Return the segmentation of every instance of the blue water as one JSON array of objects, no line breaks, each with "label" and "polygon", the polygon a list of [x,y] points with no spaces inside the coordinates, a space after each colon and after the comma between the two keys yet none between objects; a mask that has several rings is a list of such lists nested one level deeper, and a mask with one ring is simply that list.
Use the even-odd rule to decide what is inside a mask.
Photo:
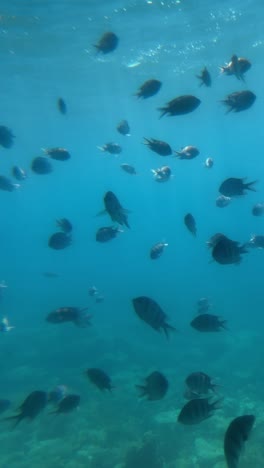
[{"label": "blue water", "polygon": [[[212,261],[205,241],[218,231],[242,243],[247,242],[252,234],[264,234],[264,218],[251,216],[254,203],[264,202],[263,173],[263,85],[264,11],[262,1],[191,0],[187,1],[102,0],[12,1],[2,0],[0,5],[1,123],[13,131],[16,140],[10,149],[1,148],[1,174],[9,177],[12,166],[16,164],[28,171],[28,178],[12,193],[1,191],[1,259],[0,278],[7,283],[0,305],[0,312],[16,328],[0,335],[1,377],[1,398],[11,399],[12,405],[7,415],[12,415],[30,392],[39,389],[49,391],[61,383],[82,396],[79,410],[67,415],[50,416],[47,409],[31,423],[23,422],[12,432],[10,422],[1,422],[0,467],[5,468],[162,468],[224,468],[223,437],[229,422],[238,415],[255,413],[256,424],[240,463],[241,468],[260,468],[264,465],[262,443],[263,421],[263,251],[252,248],[239,265],[221,265]],[[183,396],[185,378],[192,371],[204,371],[222,385],[220,391],[223,401],[213,417],[196,426],[181,426],[177,421],[178,413],[186,401]],[[95,233],[100,226],[112,226],[109,216],[96,216],[104,208],[103,197],[111,189],[129,212],[128,217],[131,226],[106,245],[95,242]],[[168,341],[137,318],[130,299],[141,295],[149,296],[160,304],[177,330]],[[212,312],[228,320],[228,330],[215,334],[199,334],[188,325],[196,313],[196,301],[203,296],[210,298]],[[256,189],[222,209],[215,206],[219,185],[226,177],[247,177],[248,181],[257,180]],[[156,402],[139,401],[135,386],[154,369],[163,372],[170,382],[169,392],[163,400]],[[93,327],[82,329],[71,324],[53,325],[44,320],[50,311],[63,306],[89,307]],[[182,161],[172,157],[162,158],[143,145],[143,137],[164,140],[176,150],[189,144],[200,148],[200,155],[192,161]],[[203,101],[195,112],[184,116],[159,118],[157,107],[182,94],[193,94]],[[32,158],[43,154],[42,148],[66,147],[73,157],[67,162],[52,161],[54,171],[48,175],[36,175],[30,169]],[[56,230],[56,218],[68,217],[74,226],[72,246],[56,252],[48,247],[49,236]],[[226,95],[244,89],[252,90],[258,96],[252,108],[244,112],[227,114],[221,101]],[[232,76],[220,76],[219,69],[234,54],[250,59],[252,66],[245,76],[245,83]],[[112,394],[102,394],[83,376],[87,367],[99,367],[109,373],[115,386]],[[94,46],[104,32],[111,30],[119,37],[118,49],[107,55],[96,54]],[[163,81],[158,95],[138,101],[134,95],[143,82],[152,78]],[[150,170],[165,164],[171,167],[174,177],[165,184],[156,183]],[[160,240],[169,243],[163,254],[156,262],[149,259],[149,249]],[[123,150],[118,157],[101,152],[97,147],[111,141],[119,143]],[[198,237],[193,237],[184,227],[183,218],[188,211],[195,215]],[[200,87],[196,76],[205,65],[212,75],[212,88]],[[145,457],[129,464],[127,453],[134,447],[145,449]],[[128,119],[132,136],[124,137],[115,130],[121,119]],[[94,284],[106,300],[98,305],[88,292]],[[55,103],[60,96],[64,98],[68,108],[66,117],[59,113]],[[139,175],[131,176],[120,169],[120,163],[133,164]],[[208,156],[214,158],[214,167],[208,170],[202,164]],[[45,271],[57,274],[55,278],[44,277]]]}]

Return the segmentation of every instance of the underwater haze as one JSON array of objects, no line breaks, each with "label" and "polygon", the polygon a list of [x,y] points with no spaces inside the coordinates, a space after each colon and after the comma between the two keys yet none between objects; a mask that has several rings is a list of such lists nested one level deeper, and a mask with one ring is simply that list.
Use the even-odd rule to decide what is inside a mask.
[{"label": "underwater haze", "polygon": [[[263,135],[264,9],[262,0],[11,0],[0,0],[1,109],[0,128],[0,201],[1,205],[0,330],[1,377],[0,408],[0,468],[239,468],[260,468],[264,467],[263,441],[264,419],[263,385],[264,379],[263,357],[264,187]],[[238,439],[232,464],[224,451],[224,437],[231,421],[242,415],[253,415],[256,420],[248,441]],[[194,411],[188,415],[192,423],[181,423],[179,414],[188,401],[204,398],[218,406],[198,422]],[[147,377],[157,370],[169,381],[164,396],[154,384],[155,397],[141,396],[140,389],[147,387]],[[203,393],[186,387],[186,377],[195,372],[209,375],[215,388]],[[243,185],[243,192],[227,195],[226,206],[217,205],[221,184],[228,179],[234,193],[234,179]],[[85,372],[92,368],[103,370],[111,381],[111,388],[103,390]],[[35,391],[45,392],[44,408],[22,403]],[[192,95],[200,101],[196,108],[189,110],[173,99]],[[169,144],[172,154],[162,157],[151,145],[152,139]],[[161,81],[160,89],[151,95],[139,96],[149,80]],[[115,33],[117,41],[110,50],[103,49],[106,32]],[[78,407],[62,406],[67,394],[80,396]],[[199,149],[195,157],[176,155],[189,145]],[[208,242],[216,233],[224,234],[224,240],[208,247]],[[240,104],[246,90],[254,94],[254,102]],[[147,298],[147,305],[136,311],[134,298]],[[130,129],[122,134],[116,127],[125,119]],[[210,74],[211,86],[201,80],[204,69]],[[43,166],[33,169],[36,157],[44,158]],[[109,208],[105,200],[110,191],[115,197]],[[167,108],[170,115],[161,116],[160,108]],[[206,325],[190,325],[195,318]],[[208,157],[212,159],[212,167],[207,166]]]}]

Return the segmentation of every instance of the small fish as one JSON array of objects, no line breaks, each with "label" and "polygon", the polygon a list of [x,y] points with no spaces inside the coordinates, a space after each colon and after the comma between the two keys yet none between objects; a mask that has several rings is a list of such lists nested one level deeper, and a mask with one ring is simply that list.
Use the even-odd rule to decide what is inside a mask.
[{"label": "small fish", "polygon": [[8,149],[12,147],[14,142],[13,141],[15,137],[12,132],[8,127],[1,125],[0,126],[0,146],[4,147],[4,148]]},{"label": "small fish", "polygon": [[105,32],[101,37],[96,45],[94,45],[98,52],[105,54],[109,53],[113,51],[117,48],[119,41],[119,39],[115,33],[111,32]]},{"label": "small fish", "polygon": [[108,227],[102,227],[97,230],[96,235],[96,241],[102,243],[108,242],[116,237],[118,233],[123,232],[123,231],[118,228],[110,226]]},{"label": "small fish", "polygon": [[254,205],[252,209],[252,214],[255,216],[262,216],[264,213],[264,203],[258,203]]},{"label": "small fish", "polygon": [[126,225],[129,229],[130,227],[128,223],[127,216],[128,210],[124,209],[120,203],[116,196],[112,191],[107,191],[104,197],[105,212],[107,212],[110,216],[112,221],[117,223],[121,225]]},{"label": "small fish", "polygon": [[60,324],[68,322],[73,322],[76,326],[84,328],[91,325],[90,320],[91,316],[85,313],[88,308],[68,307],[61,307],[54,310],[49,313],[46,318],[46,321],[53,324]]},{"label": "small fish", "polygon": [[105,144],[101,147],[98,146],[98,150],[99,149],[103,152],[107,152],[111,154],[120,154],[122,150],[121,146],[119,144],[110,142]]},{"label": "small fish", "polygon": [[200,298],[197,302],[198,311],[197,309],[198,314],[208,312],[209,308],[210,310],[211,305],[208,299],[209,298],[204,297],[202,298]]},{"label": "small fish", "polygon": [[53,148],[49,148],[44,150],[45,154],[51,158],[52,159],[59,161],[65,161],[71,158],[71,156],[68,150],[64,148],[59,147],[55,147]]},{"label": "small fish", "polygon": [[0,190],[6,191],[8,192],[12,192],[18,188],[21,186],[18,184],[14,184],[10,179],[5,176],[0,175]]},{"label": "small fish", "polygon": [[156,95],[159,91],[162,85],[162,84],[159,80],[153,79],[149,79],[151,80],[148,80],[141,85],[135,95],[136,96],[139,98],[145,99],[153,96]]},{"label": "small fish", "polygon": [[256,99],[256,95],[252,92],[247,90],[242,91],[234,92],[228,95],[225,99],[221,101],[221,102],[228,107],[226,114],[232,111],[237,113],[248,109],[253,105]]},{"label": "small fish", "polygon": [[127,120],[123,120],[119,122],[116,128],[119,133],[125,136],[130,136],[130,128]]},{"label": "small fish", "polygon": [[239,264],[242,260],[241,254],[249,253],[246,249],[246,244],[240,245],[239,242],[232,240],[225,236],[221,236],[215,243],[212,249],[212,256],[215,261],[223,265],[232,264]]},{"label": "small fish", "polygon": [[41,156],[34,158],[31,163],[31,170],[35,173],[41,175],[43,175],[51,173],[53,170],[52,166],[48,158]]},{"label": "small fish", "polygon": [[0,414],[4,413],[11,405],[11,401],[7,399],[0,399]]},{"label": "small fish", "polygon": [[195,236],[196,236],[197,232],[196,223],[195,219],[191,213],[189,213],[185,215],[184,219],[184,223],[188,230]]},{"label": "small fish", "polygon": [[149,375],[145,379],[145,385],[136,385],[136,387],[140,392],[140,397],[144,397],[146,396],[149,401],[160,400],[166,395],[169,385],[167,378],[161,373],[156,370]]},{"label": "small fish", "polygon": [[75,394],[69,394],[62,398],[59,402],[57,408],[53,411],[49,413],[51,414],[57,414],[68,413],[78,408],[80,403],[80,396]]},{"label": "small fish", "polygon": [[160,118],[167,114],[170,116],[183,115],[192,112],[199,106],[201,102],[200,99],[196,98],[195,96],[189,95],[183,95],[178,97],[177,97],[170,101],[163,107],[158,109],[161,113]]},{"label": "small fish", "polygon": [[245,179],[241,178],[229,178],[222,182],[222,183],[219,188],[219,192],[223,195],[229,197],[239,196],[243,196],[245,194],[245,190],[247,190],[256,191],[254,187],[251,187],[258,181],[256,180],[251,182],[245,183]]},{"label": "small fish", "polygon": [[249,241],[248,246],[260,249],[263,249],[264,247],[264,235],[252,235],[252,236]]},{"label": "small fish", "polygon": [[249,60],[245,58],[241,57],[238,57],[238,56],[234,54],[231,58],[230,62],[220,68],[221,73],[227,75],[235,75],[238,80],[240,80],[244,81],[244,74],[251,68],[251,64]]},{"label": "small fish", "polygon": [[179,151],[175,151],[176,155],[180,158],[178,159],[184,159],[189,160],[193,159],[199,155],[200,153],[197,147],[193,146],[186,146]]},{"label": "small fish", "polygon": [[68,392],[68,390],[66,386],[64,385],[57,385],[52,391],[48,392],[48,403],[58,404],[66,395]]},{"label": "small fish", "polygon": [[168,243],[160,242],[153,245],[150,250],[150,258],[152,259],[156,259],[160,257],[164,251],[164,248],[168,246]]},{"label": "small fish", "polygon": [[226,462],[228,468],[238,468],[240,456],[243,451],[245,443],[248,439],[252,430],[255,420],[255,415],[243,415],[236,418],[232,420],[227,429],[225,434],[224,441],[224,450]]},{"label": "small fish", "polygon": [[127,172],[127,173],[132,175],[136,175],[137,173],[134,167],[134,166],[124,163],[119,166],[121,167],[123,171]]},{"label": "small fish", "polygon": [[152,169],[151,171],[154,175],[154,177],[155,181],[160,182],[167,182],[172,176],[171,169],[167,166],[163,166],[163,167],[155,169]]},{"label": "small fish", "polygon": [[103,295],[97,295],[95,298],[95,302],[98,304],[102,303],[102,301],[103,303],[105,299]]},{"label": "small fish", "polygon": [[102,370],[98,368],[91,368],[87,369],[86,374],[89,379],[98,389],[102,391],[106,390],[111,391],[113,387],[111,381],[110,377]]},{"label": "small fish", "polygon": [[210,73],[209,72],[205,66],[202,70],[200,75],[196,75],[196,76],[200,81],[200,86],[205,85],[206,87],[210,87],[212,82]]},{"label": "small fish", "polygon": [[210,157],[209,157],[205,160],[204,165],[205,167],[209,169],[213,167],[214,163],[214,160]]},{"label": "small fish", "polygon": [[27,419],[32,420],[45,408],[48,400],[46,392],[42,391],[32,391],[26,398],[17,410],[21,411],[16,415],[4,418],[3,420],[14,420],[15,422],[14,427],[16,427],[23,419]]},{"label": "small fish", "polygon": [[72,231],[73,227],[71,222],[66,218],[56,219],[56,224],[64,233],[68,234]]},{"label": "small fish", "polygon": [[223,238],[225,238],[227,237],[223,234],[221,233],[217,233],[215,234],[209,238],[207,242],[206,243],[209,248],[213,248],[218,242],[219,241]]},{"label": "small fish", "polygon": [[228,197],[224,195],[221,195],[216,198],[216,202],[215,202],[217,207],[222,208],[227,207],[230,203],[232,199],[230,198],[232,197]]},{"label": "small fish", "polygon": [[26,174],[25,170],[18,166],[13,166],[12,170],[12,174],[15,179],[19,181],[25,180],[27,178],[27,174]]},{"label": "small fish", "polygon": [[197,424],[208,418],[212,416],[215,410],[219,408],[219,404],[220,400],[216,401],[212,403],[209,402],[209,398],[196,398],[191,400],[187,402],[181,410],[178,416],[178,422],[186,425],[190,425]]},{"label": "small fish", "polygon": [[3,317],[0,321],[0,332],[5,333],[9,332],[10,331],[16,327],[10,325],[8,320],[7,317]]},{"label": "small fish", "polygon": [[90,286],[92,287],[89,287],[88,291],[90,296],[93,297],[97,295],[98,293],[98,289],[94,286]]},{"label": "small fish", "polygon": [[67,107],[66,103],[64,99],[60,97],[59,99],[58,97],[57,103],[57,107],[59,111],[62,115],[66,115],[67,113]]},{"label": "small fish", "polygon": [[61,250],[66,248],[70,246],[72,242],[72,239],[70,235],[69,235],[64,232],[57,232],[53,234],[52,234],[49,239],[48,242],[48,246],[53,249],[56,250]]},{"label": "small fish", "polygon": [[193,372],[186,378],[185,382],[189,390],[193,391],[198,396],[207,394],[211,389],[214,393],[215,392],[215,388],[217,385],[213,383],[211,377],[206,374],[207,373],[201,372]]},{"label": "small fish", "polygon": [[197,316],[191,321],[190,325],[195,329],[201,332],[218,332],[222,330],[223,329],[227,330],[226,325],[227,321],[222,319],[218,316],[210,314],[204,313],[206,314],[201,314]]},{"label": "small fish", "polygon": [[169,144],[163,141],[151,138],[152,139],[148,139],[144,137],[144,141],[145,140],[143,143],[149,147],[149,149],[153,151],[162,156],[167,156],[172,154],[172,150]]},{"label": "small fish", "polygon": [[133,307],[135,312],[139,318],[145,322],[151,327],[155,330],[159,332],[163,330],[167,338],[169,338],[169,331],[175,331],[175,328],[167,323],[167,316],[161,308],[157,302],[150,298],[145,296],[140,296],[132,300]]}]

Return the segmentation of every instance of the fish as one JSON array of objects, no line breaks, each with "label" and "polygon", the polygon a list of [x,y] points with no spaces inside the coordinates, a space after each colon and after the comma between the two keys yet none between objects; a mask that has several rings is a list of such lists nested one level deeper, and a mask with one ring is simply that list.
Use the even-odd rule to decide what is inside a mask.
[{"label": "fish", "polygon": [[15,137],[11,130],[7,127],[3,125],[0,125],[0,146],[1,146],[6,149],[8,149],[12,147],[14,142],[15,141],[13,141]]},{"label": "fish", "polygon": [[236,418],[232,420],[227,429],[225,433],[224,440],[224,451],[226,463],[228,468],[238,468],[240,456],[243,451],[245,444],[249,437],[253,427],[255,420],[255,415],[243,415]]},{"label": "fish", "polygon": [[227,207],[231,202],[232,198],[224,195],[221,195],[217,197],[215,202],[217,207],[222,208]]},{"label": "fish", "polygon": [[51,235],[48,241],[48,246],[53,249],[56,250],[61,250],[66,248],[70,246],[72,242],[72,237],[64,232],[55,232],[55,233]]},{"label": "fish", "polygon": [[258,203],[254,205],[252,209],[252,214],[255,216],[262,216],[264,213],[264,203]]},{"label": "fish", "polygon": [[50,412],[50,414],[57,414],[68,413],[78,408],[80,403],[80,396],[75,394],[68,394],[60,400],[57,407],[54,411]]},{"label": "fish", "polygon": [[227,321],[223,319],[222,319],[218,316],[206,313],[202,314],[198,314],[191,322],[190,325],[198,331],[203,332],[218,332],[222,330],[227,330],[226,325]]},{"label": "fish", "polygon": [[0,332],[5,333],[9,332],[10,331],[16,327],[10,325],[9,320],[7,317],[3,317],[0,321]]},{"label": "fish", "polygon": [[123,232],[123,231],[118,228],[110,226],[108,227],[102,227],[97,230],[96,235],[96,241],[102,243],[108,242],[116,237],[118,233]]},{"label": "fish", "polygon": [[12,171],[11,171],[14,178],[19,181],[25,180],[27,177],[26,171],[20,167],[15,165],[15,166],[12,167]]},{"label": "fish", "polygon": [[256,191],[254,187],[252,186],[258,181],[256,180],[251,182],[245,183],[245,179],[243,178],[228,178],[222,182],[219,188],[219,192],[223,195],[227,197],[241,196],[245,195],[245,190],[247,190]]},{"label": "fish", "polygon": [[193,146],[186,146],[179,151],[175,151],[175,153],[179,158],[180,159],[184,159],[189,160],[193,159],[199,155],[200,153],[200,152],[197,147]]},{"label": "fish", "polygon": [[163,166],[163,167],[155,169],[152,169],[151,171],[154,175],[154,179],[158,182],[167,182],[172,176],[171,169],[168,167],[170,166]]},{"label": "fish", "polygon": [[56,219],[56,224],[64,233],[68,234],[72,231],[73,227],[71,222],[66,218]]},{"label": "fish", "polygon": [[89,368],[86,370],[86,374],[92,384],[93,383],[99,390],[103,391],[106,390],[111,391],[114,387],[112,386],[111,379],[104,371],[98,368]]},{"label": "fish", "polygon": [[190,390],[198,396],[207,394],[211,389],[214,393],[217,385],[213,383],[211,377],[206,374],[207,373],[201,372],[194,372],[190,374],[189,374],[185,380],[185,382],[189,390]]},{"label": "fish", "polygon": [[8,192],[12,192],[20,187],[20,185],[18,184],[14,184],[8,177],[1,175],[0,176],[0,190],[6,191]]},{"label": "fish", "polygon": [[152,259],[156,259],[160,257],[164,251],[164,248],[168,246],[168,243],[160,242],[158,242],[151,247],[150,252],[150,258]]},{"label": "fish", "polygon": [[41,175],[43,175],[51,173],[53,170],[53,168],[48,158],[41,156],[34,158],[31,163],[31,170],[35,173]]},{"label": "fish", "polygon": [[248,109],[253,105],[256,99],[256,95],[252,92],[248,90],[244,90],[242,91],[234,92],[226,96],[226,98],[221,101],[228,108],[226,113],[232,112],[232,111],[237,113]]},{"label": "fish", "polygon": [[244,81],[244,75],[251,67],[251,62],[247,59],[242,57],[238,57],[238,56],[234,54],[231,58],[231,60],[225,65],[220,67],[220,70],[222,74],[229,75],[235,75],[238,80],[240,80]]},{"label": "fish", "polygon": [[195,219],[191,213],[189,213],[185,215],[184,219],[184,223],[188,230],[195,236],[196,236],[197,232],[196,223]]},{"label": "fish", "polygon": [[143,144],[147,145],[149,148],[151,150],[162,156],[167,156],[172,154],[172,150],[169,144],[163,141],[155,139],[152,138],[148,139],[144,137],[145,142],[144,140]]},{"label": "fish", "polygon": [[58,404],[66,395],[68,391],[67,387],[64,385],[57,385],[52,391],[48,392],[48,403]]},{"label": "fish", "polygon": [[263,249],[264,247],[264,235],[252,235],[247,245],[250,247],[258,248],[259,249]]},{"label": "fish", "polygon": [[37,390],[30,393],[25,399],[22,404],[18,407],[19,413],[16,415],[6,417],[2,420],[8,421],[6,420],[14,420],[15,424],[14,423],[14,428],[24,419],[32,420],[36,418],[42,410],[46,407],[48,399],[47,392]]},{"label": "fish", "polygon": [[206,158],[206,159],[204,163],[204,167],[208,168],[208,169],[212,168],[214,164],[214,160],[210,157]]},{"label": "fish", "polygon": [[246,248],[246,244],[239,245],[239,242],[232,240],[225,236],[221,236],[216,242],[212,249],[212,256],[215,261],[223,265],[232,264],[239,264],[242,260],[242,254],[248,253]]},{"label": "fish", "polygon": [[130,136],[130,128],[127,120],[123,120],[119,122],[116,128],[119,133],[125,136]]},{"label": "fish", "polygon": [[11,405],[11,401],[8,399],[0,399],[0,414],[4,413],[5,411],[9,409]]},{"label": "fish", "polygon": [[122,152],[122,148],[119,144],[110,142],[105,144],[101,147],[97,147],[103,152],[107,152],[111,154],[120,154]]},{"label": "fish", "polygon": [[201,71],[201,74],[196,76],[200,81],[200,86],[205,85],[207,87],[211,87],[212,82],[210,73],[209,72],[205,66]]},{"label": "fish", "polygon": [[163,374],[157,371],[155,371],[148,375],[145,379],[145,385],[136,385],[136,387],[140,392],[140,397],[144,397],[146,396],[149,401],[159,400],[163,398],[166,394],[168,390],[169,386],[168,380]]},{"label": "fish", "polygon": [[213,248],[218,242],[220,240],[223,238],[228,238],[223,234],[221,233],[217,233],[215,234],[209,238],[207,242],[206,243],[209,248]]},{"label": "fish", "polygon": [[158,80],[154,79],[149,79],[151,80],[148,80],[141,85],[135,95],[136,96],[139,98],[145,99],[153,96],[157,94],[159,91],[162,85],[162,82]]},{"label": "fish", "polygon": [[67,107],[66,103],[64,99],[60,97],[59,99],[58,97],[57,103],[57,107],[59,111],[62,115],[66,115],[67,113]]},{"label": "fish", "polygon": [[136,175],[137,173],[134,167],[134,166],[124,163],[119,166],[121,167],[123,171],[127,172],[127,173],[132,175]]},{"label": "fish", "polygon": [[208,299],[209,298],[204,297],[202,298],[201,298],[197,301],[197,305],[198,309],[197,312],[199,313],[203,313],[208,312],[209,308],[210,310],[211,305]]},{"label": "fish", "polygon": [[71,156],[68,150],[64,148],[59,147],[55,147],[53,148],[49,148],[44,150],[45,154],[51,158],[52,159],[59,161],[65,161],[71,158]]},{"label": "fish", "polygon": [[114,33],[110,31],[108,31],[103,34],[100,38],[97,44],[94,45],[98,52],[105,54],[112,52],[117,48],[119,41],[119,40],[118,36]]},{"label": "fish", "polygon": [[193,112],[201,103],[200,99],[199,99],[192,95],[181,95],[183,96],[179,96],[168,102],[165,106],[158,109],[161,113],[160,118],[167,114],[170,116],[182,115]]},{"label": "fish", "polygon": [[134,308],[134,310],[138,317],[146,323],[155,330],[159,332],[162,330],[164,331],[166,337],[169,338],[169,331],[175,331],[174,327],[167,323],[167,316],[156,301],[146,296],[140,296],[132,299],[132,303]]},{"label": "fish", "polygon": [[127,218],[127,216],[128,210],[124,209],[121,205],[118,199],[115,194],[111,191],[107,191],[104,197],[104,201],[105,209],[103,213],[107,212],[113,222],[116,222],[121,225],[126,225],[129,229],[130,227]]},{"label": "fish", "polygon": [[213,415],[215,410],[219,408],[220,400],[210,403],[208,398],[195,398],[187,402],[181,410],[178,416],[178,422],[187,425],[192,425],[197,424],[207,419]]},{"label": "fish", "polygon": [[46,318],[46,321],[53,324],[60,324],[70,322],[76,325],[76,326],[84,328],[91,325],[90,320],[91,316],[85,313],[89,307],[83,308],[68,306],[66,307],[61,307],[54,310],[49,313]]}]

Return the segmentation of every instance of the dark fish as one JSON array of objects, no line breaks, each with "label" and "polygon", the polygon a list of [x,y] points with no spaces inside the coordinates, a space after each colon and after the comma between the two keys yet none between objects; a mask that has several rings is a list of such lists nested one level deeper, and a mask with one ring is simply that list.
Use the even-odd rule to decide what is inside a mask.
[{"label": "dark fish", "polygon": [[244,448],[245,443],[248,439],[255,421],[255,415],[244,415],[238,417],[231,421],[226,431],[224,439],[224,450],[226,462],[228,468],[238,468],[240,456]]},{"label": "dark fish", "polygon": [[258,203],[254,205],[252,209],[252,214],[255,216],[262,216],[264,213],[264,203]]},{"label": "dark fish", "polygon": [[142,84],[139,88],[135,95],[139,98],[141,98],[145,99],[153,96],[158,93],[162,85],[163,84],[159,81],[155,79],[150,79]]},{"label": "dark fish", "polygon": [[27,176],[25,170],[21,168],[18,166],[13,166],[12,170],[12,174],[15,179],[19,181],[25,180]]},{"label": "dark fish", "polygon": [[210,87],[212,82],[210,73],[209,72],[205,66],[202,70],[200,75],[196,75],[196,76],[200,81],[200,86],[205,85],[206,87]]},{"label": "dark fish", "polygon": [[195,96],[189,95],[184,95],[177,97],[170,101],[164,107],[157,109],[162,112],[160,118],[167,114],[169,114],[169,116],[181,115],[186,114],[192,112],[200,105],[201,101],[197,98]]},{"label": "dark fish", "polygon": [[11,405],[11,401],[7,399],[0,399],[0,414],[1,414],[7,410],[10,406]]},{"label": "dark fish", "polygon": [[51,412],[50,414],[57,414],[68,413],[74,410],[79,407],[80,401],[80,396],[75,394],[69,394],[64,397],[64,398],[60,400],[56,409],[56,410]]},{"label": "dark fish", "polygon": [[168,246],[168,244],[163,242],[159,242],[152,246],[151,250],[150,251],[150,257],[151,259],[155,259],[159,258],[162,254],[164,250],[164,248]]},{"label": "dark fish", "polygon": [[225,320],[220,319],[220,317],[215,315],[209,314],[199,314],[201,315],[197,315],[191,322],[190,325],[195,329],[201,332],[218,332],[222,330],[222,329],[226,329],[226,325],[227,321]]},{"label": "dark fish", "polygon": [[125,224],[128,228],[130,227],[128,223],[127,216],[127,214],[128,210],[124,209],[121,205],[115,194],[111,191],[109,191],[105,194],[104,199],[104,203],[106,212],[110,215],[112,221],[115,222],[120,223],[118,224],[123,225]]},{"label": "dark fish", "polygon": [[240,245],[239,246],[239,242],[232,240],[225,236],[220,238],[215,244],[212,249],[212,255],[213,259],[219,263],[224,265],[229,264],[239,264],[242,260],[241,254],[248,253],[246,249],[246,244]]},{"label": "dark fish", "polygon": [[197,424],[208,418],[212,416],[214,411],[219,408],[219,400],[213,403],[209,403],[209,398],[196,398],[191,400],[187,402],[181,410],[178,416],[178,422],[186,425],[190,425]]},{"label": "dark fish", "polygon": [[112,142],[108,143],[107,143],[101,147],[98,147],[101,151],[110,153],[111,154],[117,154],[121,153],[122,149],[120,145],[116,143],[110,143]]},{"label": "dark fish", "polygon": [[47,393],[43,391],[34,391],[28,395],[24,401],[17,410],[20,410],[19,414],[12,416],[4,418],[4,420],[15,420],[14,428],[24,419],[28,419],[32,420],[44,409],[46,405],[48,400]]},{"label": "dark fish", "polygon": [[197,231],[196,226],[196,222],[192,214],[190,213],[189,213],[185,215],[184,219],[184,223],[188,230],[195,236],[196,236]]},{"label": "dark fish", "polygon": [[244,81],[244,74],[251,68],[251,64],[249,60],[245,58],[241,57],[238,57],[238,56],[234,54],[231,58],[230,62],[225,65],[225,66],[220,67],[221,73],[228,75],[235,75],[237,79]]},{"label": "dark fish", "polygon": [[221,233],[216,233],[216,234],[210,237],[206,243],[207,244],[209,248],[213,248],[218,242],[220,239],[225,238],[227,237],[223,234]]},{"label": "dark fish", "polygon": [[53,234],[52,234],[49,239],[48,244],[49,247],[55,250],[61,250],[66,248],[70,246],[72,242],[72,237],[64,232],[57,232]]},{"label": "dark fish", "polygon": [[193,391],[198,396],[207,394],[210,390],[215,391],[216,384],[215,386],[212,381],[211,377],[209,377],[206,373],[202,372],[193,372],[186,378],[185,382],[189,390]]},{"label": "dark fish", "polygon": [[102,243],[107,242],[113,239],[117,236],[118,233],[122,232],[119,228],[113,227],[109,226],[111,227],[103,227],[98,229],[96,233],[96,241]]},{"label": "dark fish", "polygon": [[252,236],[248,244],[247,245],[251,247],[262,249],[264,248],[264,235],[252,235]]},{"label": "dark fish", "polygon": [[167,338],[169,337],[169,331],[174,331],[175,328],[168,324],[166,320],[167,320],[167,316],[158,304],[152,299],[148,297],[144,296],[136,297],[132,301],[135,311],[139,318],[145,322],[151,327],[155,330],[161,332],[159,331],[163,330]]},{"label": "dark fish", "polygon": [[124,163],[119,166],[126,172],[132,175],[136,175],[137,173],[134,167],[134,166]]},{"label": "dark fish", "polygon": [[1,125],[0,126],[0,146],[1,146],[7,149],[12,147],[13,143],[13,141],[15,137],[10,129],[5,126]]},{"label": "dark fish", "polygon": [[140,391],[140,397],[144,397],[147,396],[147,399],[151,401],[158,400],[162,399],[166,394],[169,386],[168,380],[166,378],[163,374],[157,371],[153,371],[150,375],[146,377],[145,381],[145,385],[136,385],[136,386]]},{"label": "dark fish", "polygon": [[162,156],[167,156],[172,154],[172,150],[169,144],[163,141],[158,140],[151,138],[152,139],[148,139],[144,137],[145,142],[142,142],[146,145],[153,151]]},{"label": "dark fish", "polygon": [[256,96],[253,92],[246,90],[242,91],[234,92],[228,95],[225,99],[220,102],[223,102],[228,108],[227,113],[231,112],[231,111],[235,112],[239,112],[245,110],[246,110],[252,106],[255,101],[256,97]]},{"label": "dark fish", "polygon": [[124,120],[120,121],[116,128],[119,133],[125,136],[131,135],[130,134],[130,128],[128,123],[127,120]]},{"label": "dark fish", "polygon": [[58,147],[53,147],[55,148],[51,148],[45,149],[45,154],[51,158],[52,159],[60,161],[65,161],[69,159],[70,159],[71,156],[67,149]]},{"label": "dark fish", "polygon": [[34,158],[31,163],[31,170],[37,174],[38,174],[42,175],[51,173],[53,169],[51,164],[49,160],[45,157],[40,156],[35,158]]},{"label": "dark fish", "polygon": [[113,387],[111,381],[110,377],[102,370],[98,368],[91,368],[87,369],[86,374],[89,379],[96,387],[102,391],[107,390],[111,391]]},{"label": "dark fish", "polygon": [[71,222],[66,218],[63,218],[56,220],[56,223],[59,228],[61,228],[62,231],[67,234],[71,232],[73,227],[72,226]]},{"label": "dark fish", "polygon": [[151,171],[154,175],[155,180],[158,182],[166,182],[170,179],[172,174],[169,166],[163,166],[163,167],[155,169],[152,169]]},{"label": "dark fish", "polygon": [[97,51],[104,53],[102,54],[105,54],[110,53],[116,49],[118,45],[119,39],[115,33],[111,32],[105,32],[101,37],[96,45],[93,46],[97,49]]},{"label": "dark fish", "polygon": [[57,106],[60,113],[64,115],[67,113],[67,107],[66,103],[63,98],[59,97],[61,98],[58,98],[57,102]]},{"label": "dark fish", "polygon": [[14,184],[10,179],[5,176],[1,176],[0,174],[0,190],[11,192],[12,192],[16,189],[19,188],[19,184]]},{"label": "dark fish", "polygon": [[241,196],[245,194],[245,190],[257,191],[251,186],[257,182],[256,180],[248,183],[244,183],[245,179],[241,178],[228,178],[221,184],[219,188],[219,192],[223,195],[228,197]]},{"label": "dark fish", "polygon": [[197,147],[193,146],[186,146],[179,151],[175,151],[176,155],[180,158],[178,159],[184,159],[189,160],[193,159],[197,156],[198,156],[200,152],[199,151]]},{"label": "dark fish", "polygon": [[84,313],[88,308],[68,307],[61,307],[52,311],[47,315],[46,320],[47,322],[55,324],[59,324],[63,323],[70,322],[74,323],[75,325],[83,328],[90,325],[90,320],[91,316],[85,313]]}]

